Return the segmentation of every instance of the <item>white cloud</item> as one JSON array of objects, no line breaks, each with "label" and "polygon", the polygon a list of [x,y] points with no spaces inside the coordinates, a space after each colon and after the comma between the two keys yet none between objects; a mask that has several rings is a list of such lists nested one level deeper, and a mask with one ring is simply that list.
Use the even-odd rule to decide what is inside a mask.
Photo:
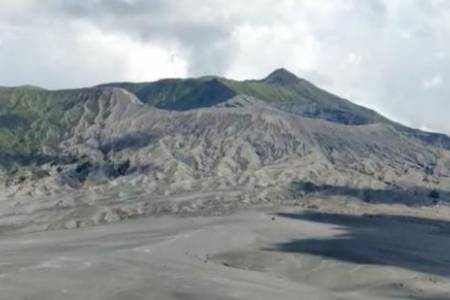
[{"label": "white cloud", "polygon": [[0,82],[4,85],[15,85],[30,84],[52,88],[70,88],[94,85],[103,82],[129,80],[133,81],[154,80],[164,77],[185,77],[187,73],[187,63],[177,55],[178,49],[175,45],[167,46],[156,44],[134,39],[124,34],[105,32],[89,23],[76,21],[48,32],[40,28],[34,28],[28,27],[21,30],[12,30],[4,34],[3,44],[0,48],[0,69],[10,71],[0,73]]},{"label": "white cloud", "polygon": [[85,53],[85,63],[91,66],[98,64],[106,64],[114,61],[122,70],[122,74],[119,75],[120,79],[133,81],[152,80],[156,80],[162,77],[185,77],[187,74],[187,63],[181,59],[175,54],[177,50],[163,47],[133,39],[125,35],[111,34],[105,33],[92,26],[84,25],[83,29],[77,38],[77,43],[82,46]]},{"label": "white cloud", "polygon": [[443,84],[443,78],[441,74],[437,74],[432,77],[433,78],[426,79],[423,81],[422,86],[425,89],[429,89],[434,88]]},{"label": "white cloud", "polygon": [[450,73],[450,3],[444,0],[416,1],[390,0],[261,0],[252,2],[237,0],[111,0],[16,0],[3,2],[0,11],[0,69],[9,71],[0,73],[0,85],[35,84],[54,88],[96,84],[102,82],[121,80],[145,81],[163,77],[192,76],[215,74],[238,78],[262,78],[273,69],[283,66],[340,95],[347,96],[358,103],[374,108],[395,119],[416,126],[425,125],[433,130],[450,132],[448,95],[450,88],[443,83]]},{"label": "white cloud", "polygon": [[352,52],[350,52],[347,56],[347,62],[351,65],[357,66],[357,65],[361,64],[362,60],[362,57],[359,55]]},{"label": "white cloud", "polygon": [[408,40],[412,38],[413,38],[413,33],[410,32],[406,30],[402,30],[400,33],[400,35],[403,39]]}]

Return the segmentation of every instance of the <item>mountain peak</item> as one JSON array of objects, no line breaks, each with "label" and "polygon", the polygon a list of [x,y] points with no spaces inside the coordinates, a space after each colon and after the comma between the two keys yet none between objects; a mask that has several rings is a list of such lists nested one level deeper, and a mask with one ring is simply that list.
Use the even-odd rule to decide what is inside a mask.
[{"label": "mountain peak", "polygon": [[266,82],[264,83],[278,84],[283,85],[287,85],[299,82],[300,80],[296,75],[287,70],[283,68],[279,68],[274,71],[262,81]]}]

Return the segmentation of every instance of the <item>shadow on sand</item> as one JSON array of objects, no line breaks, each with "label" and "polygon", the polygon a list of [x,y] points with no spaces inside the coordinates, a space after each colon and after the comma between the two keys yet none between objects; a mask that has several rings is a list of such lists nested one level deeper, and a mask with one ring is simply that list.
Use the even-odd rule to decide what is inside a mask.
[{"label": "shadow on sand", "polygon": [[446,203],[450,202],[450,191],[446,190],[432,189],[423,187],[411,188],[392,187],[385,189],[358,188],[354,187],[329,185],[318,185],[314,183],[306,181],[295,181],[290,184],[290,188],[293,198],[301,198],[307,195],[319,195],[323,197],[330,196],[339,196],[354,197],[360,199],[361,201],[373,203],[384,203],[388,204],[397,203],[401,203],[410,206],[433,206],[441,202]]},{"label": "shadow on sand", "polygon": [[264,250],[309,254],[359,264],[365,264],[398,267],[414,271],[436,275],[450,277],[450,222],[415,217],[391,215],[352,215],[311,212],[285,213],[276,214],[280,217],[293,219],[301,221],[309,221],[334,225],[341,233],[328,238],[314,239],[296,239],[274,245],[270,248]]}]

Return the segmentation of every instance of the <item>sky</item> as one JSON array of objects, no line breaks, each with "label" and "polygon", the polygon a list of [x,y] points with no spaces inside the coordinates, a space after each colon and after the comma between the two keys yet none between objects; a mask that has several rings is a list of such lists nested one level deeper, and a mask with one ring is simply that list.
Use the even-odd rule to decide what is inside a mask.
[{"label": "sky", "polygon": [[237,79],[263,78],[276,68],[283,67],[323,88],[359,104],[372,108],[397,121],[418,128],[450,134],[450,0],[256,0],[252,1],[230,0],[0,0],[0,86],[12,86],[30,84],[52,89],[72,88],[114,81],[152,81],[162,78],[216,75]]}]

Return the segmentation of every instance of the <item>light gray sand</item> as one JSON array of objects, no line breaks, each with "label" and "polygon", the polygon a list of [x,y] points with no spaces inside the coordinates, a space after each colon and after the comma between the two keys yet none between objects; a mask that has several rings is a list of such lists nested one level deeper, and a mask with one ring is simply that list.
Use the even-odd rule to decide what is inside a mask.
[{"label": "light gray sand", "polygon": [[215,217],[157,217],[86,229],[2,236],[0,240],[0,299],[85,299],[284,299],[450,299],[450,223],[426,220],[417,217],[336,215],[317,211],[308,211],[297,208],[280,208],[275,210],[242,211],[229,216]]}]

